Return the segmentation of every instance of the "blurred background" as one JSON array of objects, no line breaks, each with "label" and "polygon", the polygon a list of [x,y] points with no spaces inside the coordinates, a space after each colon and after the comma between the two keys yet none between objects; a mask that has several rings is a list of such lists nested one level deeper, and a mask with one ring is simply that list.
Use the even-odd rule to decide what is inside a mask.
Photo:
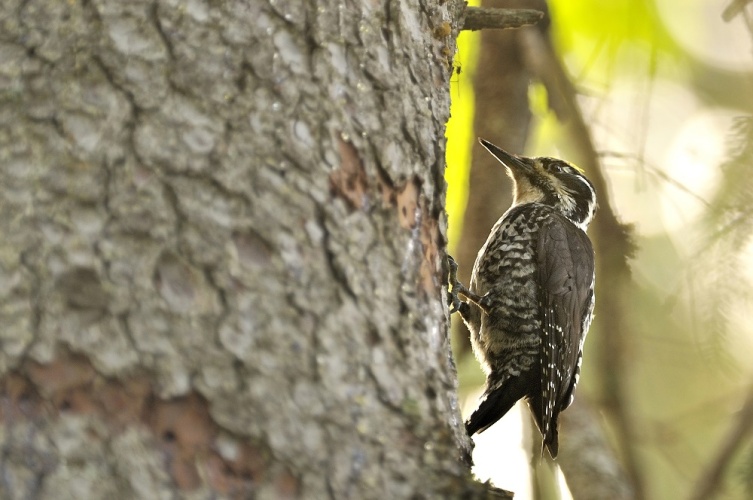
[{"label": "blurred background", "polygon": [[[607,451],[593,460],[616,485],[614,498],[753,498],[753,157],[753,2],[749,0],[549,0],[484,2],[485,6],[549,9],[548,20],[535,27],[506,31],[461,32],[452,81],[452,117],[447,128],[448,149],[447,168],[450,250],[459,262],[461,279],[467,283],[475,257],[493,224],[511,204],[510,183],[502,167],[477,145],[476,136],[485,137],[508,151],[533,156],[557,156],[582,166],[599,189],[600,210],[589,231],[597,252],[596,316],[585,345],[584,365],[574,407],[565,411],[559,462],[567,482],[537,477],[539,436],[531,431],[527,408],[521,406],[475,440],[475,474],[525,498],[583,498],[595,482],[609,482],[578,459],[600,445],[578,439],[579,429],[599,429],[597,438]],[[466,416],[473,410],[485,380],[471,351],[464,326],[454,317],[453,340]]]}]

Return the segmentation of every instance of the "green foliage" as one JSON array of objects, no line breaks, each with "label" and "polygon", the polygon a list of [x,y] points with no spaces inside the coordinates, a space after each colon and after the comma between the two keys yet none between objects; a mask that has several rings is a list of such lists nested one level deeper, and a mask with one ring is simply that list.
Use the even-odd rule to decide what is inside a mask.
[{"label": "green foliage", "polygon": [[[587,0],[576,2],[564,0],[553,0],[549,2],[552,20],[552,36],[561,53],[568,58],[574,58],[571,66],[583,68],[589,72],[588,78],[592,80],[609,81],[615,69],[629,72],[631,68],[619,67],[620,58],[627,45],[633,45],[644,51],[653,51],[679,55],[680,51],[675,42],[666,31],[657,13],[654,2],[646,0]],[[598,60],[601,64],[593,64]]]},{"label": "green foliage", "polygon": [[727,341],[731,327],[729,319],[735,310],[751,300],[750,277],[744,272],[745,268],[753,266],[749,261],[751,256],[747,252],[753,240],[753,178],[750,174],[753,170],[753,117],[741,116],[736,119],[728,135],[728,145],[727,158],[721,166],[721,179],[720,186],[710,204],[705,219],[707,242],[695,262],[703,296],[698,307],[698,318],[704,326],[705,334],[697,339],[699,347],[716,366],[723,367],[728,371],[735,365],[728,351],[729,347]]},{"label": "green foliage", "polygon": [[736,119],[729,133],[728,159],[722,164],[723,181],[709,211],[711,226],[717,229],[712,239],[719,241],[723,241],[733,250],[742,248],[753,239],[753,175],[753,116],[741,116]]}]

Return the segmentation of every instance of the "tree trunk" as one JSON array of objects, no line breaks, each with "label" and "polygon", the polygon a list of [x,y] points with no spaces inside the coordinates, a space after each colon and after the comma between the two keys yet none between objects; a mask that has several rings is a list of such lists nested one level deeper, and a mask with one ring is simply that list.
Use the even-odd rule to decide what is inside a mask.
[{"label": "tree trunk", "polygon": [[4,498],[170,498],[183,491],[206,497],[392,498],[454,496],[478,487],[468,480],[468,445],[455,401],[455,378],[448,344],[444,298],[444,125],[448,116],[450,63],[463,2],[431,0],[344,3],[332,1],[108,1],[5,0],[0,7],[0,159],[0,217],[1,424],[0,489]]}]

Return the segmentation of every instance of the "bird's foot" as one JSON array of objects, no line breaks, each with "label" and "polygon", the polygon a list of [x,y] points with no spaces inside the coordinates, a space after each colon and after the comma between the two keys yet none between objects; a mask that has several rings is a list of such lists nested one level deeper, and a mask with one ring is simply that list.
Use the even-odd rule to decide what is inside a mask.
[{"label": "bird's foot", "polygon": [[459,296],[461,295],[468,299],[471,303],[478,305],[483,311],[488,312],[489,306],[488,294],[484,296],[480,296],[466,288],[457,278],[457,272],[458,266],[454,258],[448,255],[449,270],[448,283],[450,287],[448,294],[448,305],[452,306],[449,313],[460,312],[464,318],[469,311],[470,307],[468,302],[461,300]]},{"label": "bird's foot", "polygon": [[464,310],[468,309],[469,305],[458,296],[462,295],[468,297],[471,293],[457,278],[457,272],[458,266],[454,258],[448,255],[449,272],[448,281],[450,288],[448,295],[448,304],[450,307],[450,314],[460,311],[462,316]]}]

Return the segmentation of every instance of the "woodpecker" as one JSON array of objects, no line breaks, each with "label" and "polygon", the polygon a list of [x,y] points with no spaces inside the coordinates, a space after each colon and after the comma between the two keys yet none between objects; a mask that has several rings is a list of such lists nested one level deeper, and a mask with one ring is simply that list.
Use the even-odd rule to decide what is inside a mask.
[{"label": "woodpecker", "polygon": [[549,157],[531,158],[510,154],[484,139],[478,141],[505,166],[514,183],[513,204],[496,223],[476,259],[469,288],[464,287],[456,278],[457,266],[450,256],[451,312],[459,312],[470,332],[473,350],[487,376],[485,391],[477,408],[465,423],[469,435],[482,432],[503,417],[518,400],[525,398],[543,439],[542,450],[546,447],[553,459],[558,453],[558,415],[571,404],[580,371],[584,339],[591,323],[594,304],[594,254],[591,243],[585,232],[595,213],[597,205],[595,190],[580,170],[565,161]]}]

